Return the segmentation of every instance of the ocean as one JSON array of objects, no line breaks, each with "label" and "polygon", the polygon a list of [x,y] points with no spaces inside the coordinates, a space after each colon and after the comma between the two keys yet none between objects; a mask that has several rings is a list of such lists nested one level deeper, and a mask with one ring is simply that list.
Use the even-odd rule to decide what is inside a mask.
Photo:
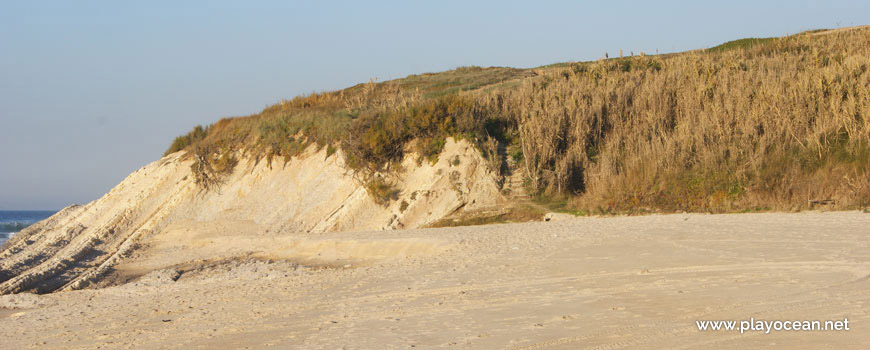
[{"label": "ocean", "polygon": [[0,246],[13,234],[23,229],[56,213],[55,211],[0,211]]}]

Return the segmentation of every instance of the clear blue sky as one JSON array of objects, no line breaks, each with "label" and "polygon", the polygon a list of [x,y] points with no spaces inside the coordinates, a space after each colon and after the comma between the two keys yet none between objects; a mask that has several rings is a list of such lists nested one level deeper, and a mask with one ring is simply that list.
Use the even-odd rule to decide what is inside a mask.
[{"label": "clear blue sky", "polygon": [[341,88],[376,77],[383,80],[468,65],[530,67],[557,62],[598,59],[605,51],[668,52],[707,47],[732,39],[754,36],[777,36],[815,28],[832,28],[870,23],[870,3],[865,1],[719,1],[711,4],[692,1],[629,2],[625,1],[462,1],[403,1],[3,1],[0,5],[0,209],[53,209],[98,198],[134,170],[160,157],[172,139],[198,124],[208,124],[221,117],[254,114],[268,104],[303,93]]}]

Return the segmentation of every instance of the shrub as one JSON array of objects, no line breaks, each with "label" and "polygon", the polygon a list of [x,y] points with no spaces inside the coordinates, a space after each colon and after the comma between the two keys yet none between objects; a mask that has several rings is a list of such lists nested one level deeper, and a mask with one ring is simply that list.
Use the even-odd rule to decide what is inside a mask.
[{"label": "shrub", "polygon": [[175,138],[169,148],[164,152],[164,156],[180,151],[186,148],[191,145],[196,143],[204,139],[208,135],[209,127],[203,128],[200,124],[187,134]]},{"label": "shrub", "polygon": [[380,177],[372,177],[365,182],[364,186],[369,194],[375,202],[385,207],[389,205],[391,201],[397,199],[399,192],[392,183],[388,182]]},{"label": "shrub", "polygon": [[475,140],[485,140],[484,127],[487,123],[488,116],[473,99],[456,96],[447,96],[435,99],[423,101],[406,108],[390,111],[382,111],[362,115],[353,122],[342,147],[348,158],[347,164],[357,169],[373,172],[389,169],[390,164],[403,160],[406,145],[412,140],[417,140],[415,151],[422,158],[434,160],[443,148],[446,138],[451,136],[460,137],[468,136]]},{"label": "shrub", "polygon": [[331,154],[335,151],[332,145],[338,143],[341,137],[346,131],[348,125],[355,116],[343,110],[330,113],[322,111],[291,111],[283,112],[274,118],[262,119],[259,124],[258,142],[267,149],[268,157],[275,155],[284,157],[286,161],[303,151],[310,145],[314,144],[319,148],[328,146],[327,153]]},{"label": "shrub", "polygon": [[195,146],[193,153],[194,161],[191,168],[196,184],[202,188],[207,189],[220,185],[223,181],[224,177],[232,172],[237,162],[234,152],[230,147],[225,147],[219,148],[212,145],[206,145],[200,144]]}]

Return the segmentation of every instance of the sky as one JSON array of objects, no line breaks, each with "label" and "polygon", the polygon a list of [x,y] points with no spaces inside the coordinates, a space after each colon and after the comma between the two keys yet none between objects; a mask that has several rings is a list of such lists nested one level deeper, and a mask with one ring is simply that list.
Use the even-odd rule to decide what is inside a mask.
[{"label": "sky", "polygon": [[420,73],[441,71],[467,65],[533,67],[557,62],[591,60],[620,51],[671,52],[710,47],[726,41],[746,37],[780,36],[805,30],[870,24],[870,2],[864,1],[667,1],[644,2],[614,1],[430,1],[4,1],[0,2],[0,210],[55,209],[96,200],[133,171],[159,158],[175,136],[224,117],[254,114],[281,99],[306,93],[339,89],[372,79],[382,81]]}]

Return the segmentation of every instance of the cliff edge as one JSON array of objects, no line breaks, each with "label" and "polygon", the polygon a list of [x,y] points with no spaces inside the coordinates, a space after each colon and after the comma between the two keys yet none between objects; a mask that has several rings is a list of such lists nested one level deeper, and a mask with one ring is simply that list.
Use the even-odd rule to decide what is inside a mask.
[{"label": "cliff edge", "polygon": [[[312,237],[325,232],[349,230],[384,230],[421,227],[458,212],[494,206],[501,200],[497,176],[489,169],[479,152],[468,141],[449,139],[435,163],[420,162],[412,155],[406,156],[398,173],[387,181],[391,184],[391,199],[387,203],[375,201],[344,164],[341,152],[331,154],[313,147],[285,163],[251,159],[241,155],[232,173],[223,178],[220,185],[206,190],[196,184],[191,169],[192,160],[183,151],[171,154],[136,171],[101,198],[83,206],[73,205],[13,236],[0,250],[0,294],[27,292],[43,293],[79,289],[112,282],[100,281],[116,273],[115,268],[126,259],[149,249],[157,237],[167,233],[171,227],[232,227],[241,222],[254,229],[238,230],[239,234],[273,237],[287,235]],[[177,251],[174,262],[185,263],[185,251]],[[190,258],[206,259],[210,257],[191,253]]]}]

